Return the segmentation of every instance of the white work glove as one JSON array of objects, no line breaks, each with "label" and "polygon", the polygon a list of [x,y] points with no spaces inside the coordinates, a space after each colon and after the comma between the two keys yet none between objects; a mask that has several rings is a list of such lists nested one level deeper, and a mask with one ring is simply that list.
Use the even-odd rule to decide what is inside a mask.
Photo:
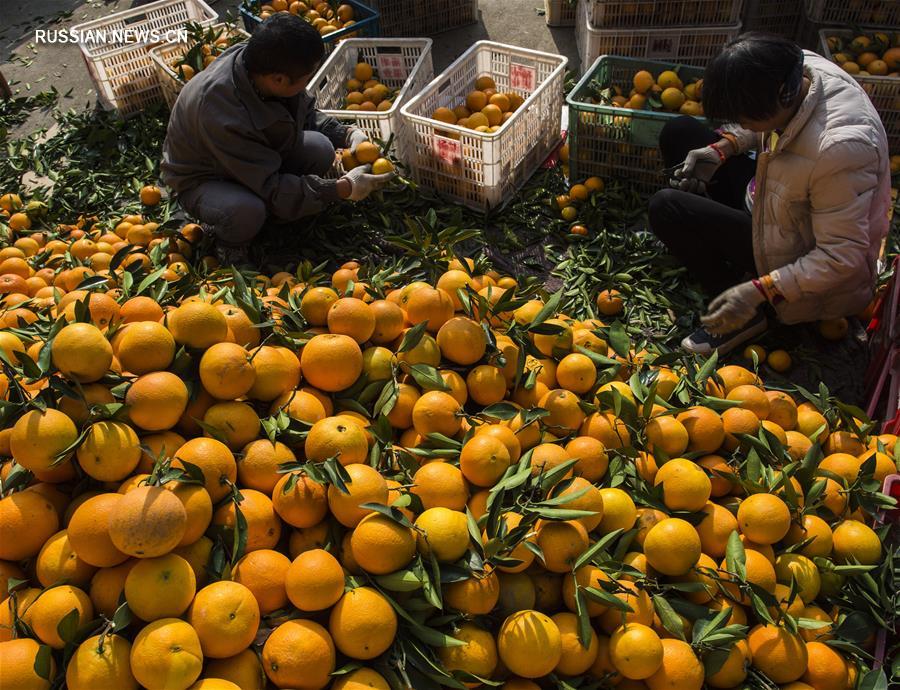
[{"label": "white work glove", "polygon": [[356,128],[351,128],[348,133],[347,144],[352,154],[355,154],[359,144],[364,142],[369,141],[369,137],[363,130]]},{"label": "white work glove", "polygon": [[697,194],[704,194],[708,183],[723,162],[718,152],[710,146],[702,148],[691,150],[687,155],[682,166],[674,172],[670,185],[674,188]]},{"label": "white work glove", "polygon": [[751,280],[740,284],[726,290],[716,297],[709,305],[707,314],[701,317],[701,321],[705,329],[715,335],[719,335],[732,332],[743,326],[755,316],[758,308],[765,300],[764,296]]},{"label": "white work glove", "polygon": [[351,184],[351,192],[348,198],[353,201],[360,201],[368,197],[371,193],[380,189],[397,175],[395,170],[384,174],[376,175],[370,174],[371,168],[370,164],[365,165],[356,167],[344,175],[342,179],[348,180]]}]

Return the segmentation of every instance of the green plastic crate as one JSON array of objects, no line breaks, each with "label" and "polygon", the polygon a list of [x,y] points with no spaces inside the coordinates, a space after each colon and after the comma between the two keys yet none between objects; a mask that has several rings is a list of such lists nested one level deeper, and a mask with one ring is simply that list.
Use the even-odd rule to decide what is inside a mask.
[{"label": "green plastic crate", "polygon": [[680,65],[669,62],[606,55],[598,57],[567,97],[570,180],[577,182],[591,176],[597,176],[603,179],[624,179],[632,183],[642,196],[649,196],[665,184],[665,179],[660,172],[664,166],[658,147],[660,133],[665,124],[680,114],[645,110],[635,110],[588,102],[595,84],[602,89],[615,85],[630,89],[633,75],[640,70],[647,70],[656,77],[664,70],[675,70],[685,83],[701,78],[704,72],[702,68]]}]

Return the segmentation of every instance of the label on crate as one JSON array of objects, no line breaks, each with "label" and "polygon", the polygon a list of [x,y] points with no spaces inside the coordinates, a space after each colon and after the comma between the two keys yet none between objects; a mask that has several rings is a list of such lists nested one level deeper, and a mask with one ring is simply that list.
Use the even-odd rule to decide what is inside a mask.
[{"label": "label on crate", "polygon": [[460,165],[462,157],[462,146],[460,141],[436,134],[434,136],[433,148],[435,156],[439,158],[449,165]]},{"label": "label on crate", "polygon": [[674,59],[678,56],[678,52],[680,39],[680,35],[667,35],[663,36],[651,36],[649,40],[646,57],[652,59],[666,59],[664,58]]},{"label": "label on crate", "polygon": [[512,89],[530,92],[534,91],[536,80],[536,71],[534,67],[524,65],[511,62],[509,71],[510,85]]},{"label": "label on crate", "polygon": [[379,78],[383,80],[405,80],[408,74],[402,54],[394,54],[379,52],[376,56],[376,67]]}]

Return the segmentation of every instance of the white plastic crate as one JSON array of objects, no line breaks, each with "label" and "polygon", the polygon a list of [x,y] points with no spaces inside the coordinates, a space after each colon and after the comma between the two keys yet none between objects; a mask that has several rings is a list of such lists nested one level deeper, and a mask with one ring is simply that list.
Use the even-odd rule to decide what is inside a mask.
[{"label": "white plastic crate", "polygon": [[[431,51],[433,40],[426,38],[359,38],[340,42],[308,84],[308,91],[316,96],[318,108],[323,112],[342,121],[351,122],[365,131],[370,137],[387,141],[393,133],[396,154],[401,160],[405,159],[408,143],[405,121],[400,114],[400,107],[434,78]],[[351,77],[354,66],[361,61],[365,61],[374,67],[380,81],[392,90],[400,89],[390,109],[383,111],[356,111],[343,109],[346,93],[345,83]]]},{"label": "white plastic crate", "polygon": [[544,0],[544,4],[546,24],[551,27],[570,27],[575,25],[577,6],[575,0]]},{"label": "white plastic crate", "polygon": [[[215,23],[218,16],[203,0],[162,0],[74,26],[73,30],[84,36],[91,36],[97,40],[79,43],[89,73],[95,85],[101,105],[107,109],[115,109],[125,116],[138,113],[146,107],[161,102],[163,97],[154,62],[150,57],[149,50],[164,41],[173,39],[168,33],[182,28],[188,22],[195,22],[205,26]],[[137,42],[129,41],[124,31],[130,32],[131,37],[143,36]]]},{"label": "white plastic crate", "polygon": [[[176,98],[185,84],[177,75],[174,66],[192,47],[192,43],[180,42],[173,42],[164,44],[151,49],[149,53],[157,71],[157,75],[164,100],[170,108],[174,105]],[[222,23],[214,25],[213,29],[228,37],[239,36],[245,39],[249,38],[249,33],[239,28]]]},{"label": "white plastic crate", "polygon": [[730,26],[687,26],[674,28],[616,29],[599,29],[594,26],[590,17],[591,9],[589,0],[579,0],[578,15],[575,28],[576,42],[581,60],[582,70],[587,69],[600,55],[613,55],[671,61],[688,65],[705,67],[708,62],[719,53],[724,45],[738,36],[742,30],[740,22]]},{"label": "white plastic crate", "polygon": [[[402,115],[411,125],[411,152],[408,162],[416,181],[465,206],[483,211],[501,206],[535,171],[559,142],[563,97],[563,79],[567,59],[561,56],[487,41],[478,41],[401,109]],[[430,117],[438,107],[453,107],[463,102],[479,76],[491,76],[500,92],[516,92],[526,100],[496,133],[482,133],[435,120]]]},{"label": "white plastic crate", "polygon": [[[859,83],[869,96],[883,123],[887,136],[890,153],[900,152],[900,78],[886,76],[858,75],[853,75],[854,79]],[[818,52],[832,61],[832,53],[828,45],[827,37],[836,36],[851,39],[860,32],[845,29],[833,28],[827,28],[819,31],[819,48]],[[885,28],[866,28],[863,33],[885,32],[890,34],[893,29]]]},{"label": "white plastic crate", "polygon": [[847,26],[876,25],[887,27],[894,27],[888,32],[896,32],[900,26],[900,0],[864,0],[866,2],[841,0],[806,0],[805,7],[808,20],[815,23],[824,23]]},{"label": "white plastic crate", "polygon": [[731,25],[740,21],[743,0],[588,0],[591,22],[597,28],[609,29],[614,28],[670,28],[676,26],[703,25]]},{"label": "white plastic crate", "polygon": [[367,0],[369,4],[380,13],[379,23],[380,35],[386,37],[429,36],[459,27],[476,23],[478,19],[478,0],[402,0]]}]

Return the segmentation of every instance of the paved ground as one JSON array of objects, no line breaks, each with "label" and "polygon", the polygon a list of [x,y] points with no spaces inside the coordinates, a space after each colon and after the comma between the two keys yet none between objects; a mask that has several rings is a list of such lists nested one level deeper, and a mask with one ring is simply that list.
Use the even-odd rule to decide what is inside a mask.
[{"label": "paved ground", "polygon": [[[140,0],[122,0],[105,2],[98,0],[3,0],[3,15],[10,20],[0,27],[0,70],[12,84],[13,90],[22,94],[39,92],[52,85],[62,94],[68,95],[60,101],[63,106],[81,106],[94,102],[96,95],[77,45],[38,45],[34,43],[35,29],[65,28],[141,4]],[[487,39],[564,55],[570,59],[570,68],[577,69],[578,61],[573,28],[548,28],[545,23],[542,0],[480,0],[480,17],[478,23],[434,36],[433,62],[436,72],[441,71],[476,41]],[[238,0],[206,0],[222,16],[231,11],[237,17]],[[51,125],[49,116],[35,115],[22,127],[26,131]]]}]

